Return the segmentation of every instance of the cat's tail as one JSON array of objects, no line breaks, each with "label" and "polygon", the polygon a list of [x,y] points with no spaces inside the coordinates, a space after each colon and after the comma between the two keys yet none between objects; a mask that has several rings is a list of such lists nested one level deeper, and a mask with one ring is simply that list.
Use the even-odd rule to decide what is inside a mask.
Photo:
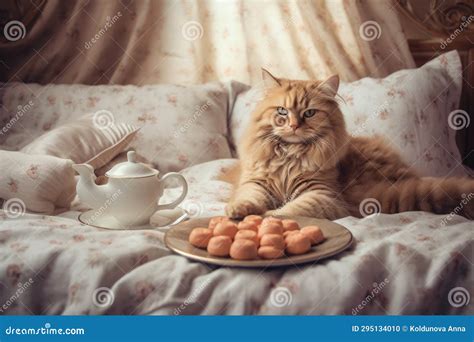
[{"label": "cat's tail", "polygon": [[455,214],[464,216],[470,219],[474,219],[474,180],[467,178],[417,178],[404,179],[392,184],[385,182],[377,184],[364,194],[365,198],[361,199],[359,206],[359,213],[362,217],[375,212],[390,213],[396,213],[406,211],[414,211],[418,210],[442,214]]}]

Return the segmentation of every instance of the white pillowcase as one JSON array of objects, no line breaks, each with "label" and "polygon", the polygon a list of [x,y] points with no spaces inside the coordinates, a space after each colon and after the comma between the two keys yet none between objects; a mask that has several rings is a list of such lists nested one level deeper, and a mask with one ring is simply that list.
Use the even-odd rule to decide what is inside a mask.
[{"label": "white pillowcase", "polygon": [[26,208],[32,211],[51,214],[56,207],[63,208],[68,208],[75,195],[75,184],[74,171],[71,166],[74,163],[70,160],[50,156],[36,155],[31,155],[19,152],[4,151],[0,151],[0,198],[5,199],[4,208],[5,210],[23,207],[22,210]]},{"label": "white pillowcase", "polygon": [[89,163],[95,170],[105,165],[126,148],[134,137],[139,128],[132,125],[112,122],[104,125],[97,121],[97,117],[91,114],[67,124],[58,127],[44,134],[21,149],[21,153],[49,155],[72,160],[76,163]]},{"label": "white pillowcase", "polygon": [[[354,135],[381,135],[400,153],[408,164],[413,166],[422,176],[443,176],[466,175],[455,139],[456,131],[448,123],[449,114],[458,108],[462,84],[462,65],[457,51],[451,51],[436,58],[417,69],[402,70],[394,73],[383,79],[366,78],[350,83],[342,83],[338,92],[344,100],[339,102],[346,121],[348,131]],[[238,144],[248,122],[252,111],[261,96],[257,88],[252,88],[237,97],[231,117],[231,136],[234,144]]]},{"label": "white pillowcase", "polygon": [[185,86],[175,85],[156,85],[136,86],[104,85],[98,86],[76,85],[46,85],[12,83],[5,86],[0,94],[0,99],[8,113],[0,113],[1,124],[6,125],[20,106],[32,103],[29,107],[10,128],[8,132],[0,136],[0,142],[4,149],[19,149],[40,135],[54,128],[78,118],[88,113],[95,113],[96,122],[121,122],[142,127],[129,146],[163,172],[182,169],[189,166],[211,160],[231,157],[228,139],[228,116],[236,94],[247,87],[237,82],[215,83]]}]

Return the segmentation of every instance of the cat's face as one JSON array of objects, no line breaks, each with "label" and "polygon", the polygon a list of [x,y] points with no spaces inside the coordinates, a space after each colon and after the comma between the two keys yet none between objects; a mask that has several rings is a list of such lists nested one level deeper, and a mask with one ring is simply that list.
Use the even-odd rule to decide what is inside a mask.
[{"label": "cat's face", "polygon": [[260,104],[260,116],[259,121],[264,131],[270,136],[282,142],[293,144],[305,144],[314,143],[319,139],[325,138],[335,130],[334,126],[339,124],[340,118],[333,119],[340,114],[337,110],[337,105],[334,98],[339,81],[337,77],[331,78],[324,82],[297,81],[279,80],[270,75],[266,75],[271,79],[266,79],[267,92],[265,98]]}]

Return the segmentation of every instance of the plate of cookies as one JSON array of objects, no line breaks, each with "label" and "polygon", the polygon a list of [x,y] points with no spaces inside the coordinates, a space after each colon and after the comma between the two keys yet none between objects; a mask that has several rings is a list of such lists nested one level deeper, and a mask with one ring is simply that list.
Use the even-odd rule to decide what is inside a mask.
[{"label": "plate of cookies", "polygon": [[171,250],[190,259],[216,265],[240,267],[265,267],[294,265],[312,262],[338,254],[345,250],[352,244],[353,238],[351,232],[341,225],[328,220],[305,217],[294,217],[249,215],[242,220],[234,220],[224,216],[192,219],[174,226],[168,230],[165,236],[165,243]]}]

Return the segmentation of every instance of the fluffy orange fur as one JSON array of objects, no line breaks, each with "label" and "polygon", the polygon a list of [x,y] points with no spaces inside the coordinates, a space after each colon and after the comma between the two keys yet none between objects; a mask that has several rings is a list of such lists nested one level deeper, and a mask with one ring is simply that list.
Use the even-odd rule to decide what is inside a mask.
[{"label": "fluffy orange fur", "polygon": [[[344,119],[336,101],[339,79],[336,75],[323,82],[279,79],[264,70],[265,95],[252,114],[251,122],[238,149],[240,160],[238,179],[235,192],[226,208],[228,216],[239,218],[251,214],[264,214],[291,216],[308,216],[320,218],[335,219],[350,215],[361,217],[360,204],[366,199],[374,199],[380,203],[380,212],[387,213],[414,210],[431,211],[437,213],[449,213],[463,201],[463,195],[474,193],[474,179],[453,179],[422,178],[402,160],[398,153],[391,149],[380,137],[352,137],[346,131]],[[474,217],[474,203],[469,203],[456,212],[470,218]]]}]

